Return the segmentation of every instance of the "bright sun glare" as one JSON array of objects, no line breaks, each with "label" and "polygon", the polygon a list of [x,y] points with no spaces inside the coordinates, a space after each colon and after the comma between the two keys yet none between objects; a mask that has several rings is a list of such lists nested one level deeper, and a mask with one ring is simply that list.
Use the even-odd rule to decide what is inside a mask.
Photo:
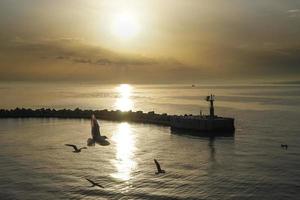
[{"label": "bright sun glare", "polygon": [[128,84],[120,84],[116,89],[119,96],[117,99],[115,104],[116,108],[117,109],[123,111],[128,111],[132,109],[133,109],[133,102],[131,98],[132,92],[132,86],[131,86]]},{"label": "bright sun glare", "polygon": [[119,14],[115,17],[114,23],[113,21],[112,31],[114,35],[121,39],[129,39],[134,37],[139,33],[140,29],[139,23],[137,17],[132,13],[128,12],[124,12]]},{"label": "bright sun glare", "polygon": [[135,168],[136,164],[134,160],[133,161],[134,156],[135,146],[135,139],[132,133],[131,126],[126,122],[124,122],[118,125],[118,131],[112,136],[112,140],[116,143],[116,159],[112,161],[117,170],[115,173],[111,174],[113,177],[125,181],[130,179],[131,177],[132,170]]},{"label": "bright sun glare", "polygon": [[132,87],[128,84],[120,84],[117,88],[117,89],[119,93],[122,97],[129,97],[131,95]]}]

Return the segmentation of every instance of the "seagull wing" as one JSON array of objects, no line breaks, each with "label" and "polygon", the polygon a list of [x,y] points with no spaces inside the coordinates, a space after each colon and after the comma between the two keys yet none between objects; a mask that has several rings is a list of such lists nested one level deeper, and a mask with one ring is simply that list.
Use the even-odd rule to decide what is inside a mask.
[{"label": "seagull wing", "polygon": [[93,186],[97,185],[96,184],[95,182],[91,180],[86,178],[86,180],[90,182],[92,185]]},{"label": "seagull wing", "polygon": [[96,183],[95,185],[101,188],[105,188],[101,185]]},{"label": "seagull wing", "polygon": [[86,178],[87,182],[88,181],[93,185],[91,187],[97,186],[101,188],[105,188],[103,186],[99,184],[94,182],[94,181],[91,180]]},{"label": "seagull wing", "polygon": [[86,147],[82,147],[78,150],[87,149],[87,147]]},{"label": "seagull wing", "polygon": [[160,165],[156,159],[154,159],[154,161],[156,165],[156,167],[159,173],[161,170],[161,169]]},{"label": "seagull wing", "polygon": [[75,151],[78,151],[78,149],[76,145],[68,144],[64,144],[67,146],[73,147]]}]

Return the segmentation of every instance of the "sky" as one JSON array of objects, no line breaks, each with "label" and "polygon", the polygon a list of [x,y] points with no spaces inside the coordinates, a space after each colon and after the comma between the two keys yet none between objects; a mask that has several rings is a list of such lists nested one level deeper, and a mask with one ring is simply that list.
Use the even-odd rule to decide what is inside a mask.
[{"label": "sky", "polygon": [[93,81],[107,83],[191,83],[206,80],[214,81],[239,80],[300,80],[300,0],[154,0],[0,0],[0,81]]}]

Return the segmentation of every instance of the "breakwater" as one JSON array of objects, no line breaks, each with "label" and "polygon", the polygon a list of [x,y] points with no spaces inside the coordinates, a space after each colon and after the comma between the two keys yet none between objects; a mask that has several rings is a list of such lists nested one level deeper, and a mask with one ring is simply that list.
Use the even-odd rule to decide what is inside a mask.
[{"label": "breakwater", "polygon": [[18,108],[9,110],[5,109],[0,109],[0,118],[80,118],[87,119],[91,118],[91,114],[95,114],[96,118],[104,120],[117,121],[122,121],[137,122],[155,124],[164,125],[169,126],[170,124],[171,115],[166,114],[158,114],[153,111],[151,112],[145,113],[142,111],[127,111],[123,112],[119,110],[114,111],[114,110],[109,111],[108,109],[102,110],[83,110],[78,108],[74,109],[58,109],[60,110],[43,108],[39,109],[21,108]]},{"label": "breakwater", "polygon": [[129,111],[123,112],[119,110],[114,111],[104,110],[84,110],[77,108],[73,110],[69,109],[62,109],[58,110],[52,109],[44,109],[46,108],[36,109],[17,108],[10,110],[0,109],[0,118],[80,118],[89,119],[93,113],[97,118],[102,120],[135,122],[153,124],[159,125],[170,126],[172,130],[188,130],[195,131],[196,135],[201,135],[201,133],[208,133],[207,136],[223,135],[224,132],[232,134],[235,130],[234,123],[234,118],[229,118],[219,117],[215,115],[203,115],[199,116],[191,115],[179,115],[158,114],[153,111],[145,113],[142,111]]}]

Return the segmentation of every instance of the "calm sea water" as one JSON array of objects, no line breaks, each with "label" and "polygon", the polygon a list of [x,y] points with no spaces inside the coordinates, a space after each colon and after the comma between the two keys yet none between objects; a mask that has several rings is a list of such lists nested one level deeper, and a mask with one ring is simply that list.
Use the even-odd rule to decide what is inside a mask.
[{"label": "calm sea water", "polygon": [[[187,113],[198,114],[201,109],[203,113],[208,113],[208,105],[203,98],[210,93],[216,94],[216,114],[236,118],[236,132],[234,137],[212,139],[172,134],[168,127],[133,123],[100,121],[101,133],[109,138],[111,145],[90,147],[79,154],[72,153],[70,148],[63,144],[68,143],[84,146],[90,133],[90,124],[89,120],[59,119],[0,119],[0,199],[148,199],[299,199],[300,187],[300,85],[198,85],[194,87],[187,85],[102,85],[40,84],[0,83],[1,108],[27,107],[76,108],[109,109],[155,111],[161,113],[182,114]],[[167,173],[162,175],[155,175],[154,158],[158,159]],[[103,185],[106,189],[92,188],[85,178],[89,178]],[[281,149],[280,144],[289,144],[288,150]]]}]

